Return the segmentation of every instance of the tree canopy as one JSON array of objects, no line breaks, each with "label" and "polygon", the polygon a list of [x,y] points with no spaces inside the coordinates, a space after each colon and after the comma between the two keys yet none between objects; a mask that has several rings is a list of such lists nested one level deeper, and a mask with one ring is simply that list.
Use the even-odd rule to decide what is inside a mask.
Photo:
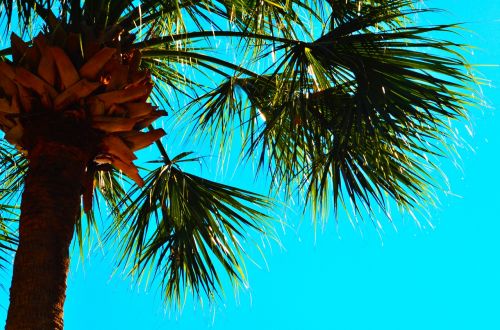
[{"label": "tree canopy", "polygon": [[[448,34],[457,32],[457,25],[420,26],[416,17],[432,10],[419,8],[416,0],[358,0],[334,1],[308,0],[246,1],[242,0],[44,1],[0,1],[3,36],[15,30],[29,47],[38,33],[75,45],[84,59],[86,38],[114,42],[124,49],[138,49],[141,54],[140,68],[150,71],[154,85],[151,101],[169,114],[164,122],[168,136],[156,143],[157,153],[144,156],[147,161],[139,171],[145,182],[141,187],[128,180],[115,167],[105,166],[94,173],[94,206],[82,215],[75,228],[81,247],[85,238],[96,234],[97,216],[105,217],[104,240],[118,247],[121,259],[117,262],[139,279],[152,275],[159,278],[166,298],[180,301],[186,288],[197,294],[216,296],[220,285],[220,272],[225,271],[237,284],[245,279],[243,242],[250,232],[269,233],[271,227],[267,209],[277,200],[289,201],[297,196],[304,202],[299,207],[301,211],[309,210],[321,221],[334,218],[340,211],[371,214],[379,207],[384,214],[390,204],[410,210],[432,200],[434,160],[452,150],[455,137],[451,127],[451,121],[467,117],[467,107],[474,105],[474,77],[464,55],[464,45],[449,41]],[[219,183],[182,169],[185,164],[201,160],[191,149],[174,156],[168,153],[171,136],[175,136],[180,123],[188,127],[189,137],[207,137],[220,153],[238,153],[243,161],[255,163],[258,175],[270,179],[269,193],[265,195]],[[2,218],[0,226],[0,247],[5,251],[16,250],[16,207],[28,164],[23,152],[2,141],[0,150]],[[19,48],[13,36],[11,46],[0,51],[0,61],[10,62]]]}]

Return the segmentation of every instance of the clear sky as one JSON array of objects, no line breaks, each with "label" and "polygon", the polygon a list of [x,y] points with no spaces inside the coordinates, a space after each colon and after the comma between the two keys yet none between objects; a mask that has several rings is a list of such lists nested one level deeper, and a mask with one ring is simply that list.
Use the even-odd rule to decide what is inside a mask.
[{"label": "clear sky", "polygon": [[[145,290],[122,278],[119,273],[114,274],[113,253],[97,251],[87,258],[83,267],[74,260],[69,278],[65,316],[66,329],[102,330],[107,329],[171,329],[184,330],[207,329],[297,330],[418,329],[500,329],[500,185],[500,133],[500,119],[495,110],[500,107],[500,67],[481,67],[482,74],[492,81],[491,87],[483,86],[484,96],[492,108],[470,109],[471,123],[460,123],[456,126],[466,134],[465,124],[472,128],[473,135],[464,135],[470,146],[460,150],[459,167],[444,159],[442,167],[448,178],[451,191],[439,195],[440,205],[428,209],[434,229],[427,225],[419,228],[410,217],[392,214],[397,233],[391,224],[382,218],[383,230],[379,235],[370,222],[362,223],[354,229],[342,215],[337,225],[333,220],[314,237],[313,226],[307,221],[289,211],[287,232],[279,231],[284,249],[275,244],[265,250],[267,264],[255,253],[256,264],[247,263],[250,286],[235,299],[227,282],[226,298],[216,306],[202,306],[198,303],[187,302],[182,312],[164,309],[162,299],[155,289]],[[463,0],[433,0],[424,2],[428,6],[446,9],[446,13],[420,17],[423,23],[469,22],[458,41],[476,46],[469,60],[475,64],[500,64],[500,2],[496,0],[467,1]],[[8,294],[6,290],[0,294],[0,324],[4,323]],[[249,188],[253,183],[249,173],[247,177],[233,177],[231,184]],[[2,273],[1,282],[8,289],[10,274]]]}]

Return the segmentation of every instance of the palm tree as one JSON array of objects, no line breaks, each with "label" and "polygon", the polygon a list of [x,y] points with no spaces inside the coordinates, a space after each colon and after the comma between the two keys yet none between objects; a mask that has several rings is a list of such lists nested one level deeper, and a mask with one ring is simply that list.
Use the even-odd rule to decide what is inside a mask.
[{"label": "palm tree", "polygon": [[[430,10],[417,8],[413,0],[160,0],[122,1],[100,0],[72,1],[0,0],[4,36],[18,23],[18,35],[11,33],[10,47],[0,51],[0,127],[6,134],[0,150],[2,214],[0,241],[3,252],[16,251],[6,329],[62,329],[67,270],[70,258],[69,249],[75,232],[80,245],[92,232],[102,202],[110,211],[105,240],[117,244],[122,258],[117,261],[139,280],[150,275],[158,276],[166,298],[179,302],[187,291],[215,298],[220,287],[220,271],[225,271],[236,285],[244,280],[242,240],[252,231],[267,233],[269,228],[265,209],[273,205],[269,197],[208,180],[180,169],[185,163],[200,160],[187,151],[172,158],[161,139],[166,131],[153,127],[154,121],[167,114],[170,136],[181,121],[190,128],[193,136],[207,136],[224,151],[235,131],[240,131],[241,159],[256,162],[256,170],[270,176],[270,195],[290,199],[297,193],[304,199],[303,209],[310,208],[325,221],[331,205],[336,215],[340,205],[352,204],[356,213],[366,209],[370,214],[377,204],[384,211],[390,202],[408,210],[430,199],[429,190],[433,183],[428,171],[435,167],[431,156],[444,155],[443,148],[450,146],[451,120],[465,116],[465,106],[474,103],[470,89],[472,77],[459,45],[436,37],[455,30],[455,25],[417,26],[414,17]],[[159,155],[138,172],[135,151],[154,143]],[[22,190],[19,213],[15,206]]]}]

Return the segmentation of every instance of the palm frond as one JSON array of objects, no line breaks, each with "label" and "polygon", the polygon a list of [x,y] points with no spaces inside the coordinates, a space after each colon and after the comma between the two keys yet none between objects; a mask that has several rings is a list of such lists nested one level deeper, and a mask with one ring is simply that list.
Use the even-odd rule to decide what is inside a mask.
[{"label": "palm frond", "polygon": [[0,0],[0,22],[4,20],[6,23],[4,28],[6,29],[5,31],[10,28],[13,18],[17,16],[21,24],[25,26],[29,25],[33,14],[33,10],[36,0],[29,0],[25,1],[21,0]]},{"label": "palm frond", "polygon": [[98,219],[102,219],[119,217],[120,206],[128,197],[125,187],[131,185],[128,179],[120,173],[113,167],[109,165],[100,165],[99,170],[91,171],[93,183],[86,186],[93,187],[94,190],[90,196],[93,200],[93,205],[92,209],[82,213],[75,223],[75,231],[77,238],[77,243],[82,260],[84,259],[86,243],[89,249],[92,248],[92,239],[97,240],[98,244],[101,244],[100,227],[98,223]]},{"label": "palm frond", "polygon": [[[349,0],[347,1],[328,1],[331,8],[330,16],[329,20],[330,24],[330,30],[335,30],[340,28],[345,31],[349,30],[354,32],[373,27],[382,28],[395,28],[411,21],[405,14],[414,14],[425,11],[420,9],[416,10],[414,5],[416,1],[412,0],[363,0],[359,1],[355,0]],[[376,24],[384,23],[380,25]]]},{"label": "palm frond", "polygon": [[13,255],[17,248],[18,242],[18,235],[16,230],[18,222],[19,216],[19,207],[4,204],[0,204],[0,269],[2,270],[12,263]]},{"label": "palm frond", "polygon": [[257,209],[270,206],[270,202],[260,195],[244,190],[210,181],[182,171],[177,164],[188,160],[189,153],[184,153],[172,158],[170,163],[151,171],[146,178],[144,189],[135,188],[129,193],[134,199],[123,203],[124,208],[121,216],[116,221],[107,235],[115,240],[118,236],[122,255],[122,263],[130,269],[130,274],[135,276],[140,280],[151,276],[160,278],[166,299],[180,302],[187,287],[199,296],[202,292],[212,299],[217,292],[221,283],[221,273],[222,269],[236,285],[245,279],[242,257],[244,242],[239,241],[249,238],[252,231],[260,235],[267,223],[267,216]]},{"label": "palm frond", "polygon": [[461,53],[464,47],[459,44],[431,38],[431,34],[451,33],[458,27],[451,25],[423,27],[394,24],[396,19],[407,20],[410,13],[420,12],[409,7],[410,1],[385,1],[364,7],[362,14],[350,15],[336,22],[333,28],[312,42],[283,42],[275,49],[281,52],[281,58],[268,70],[273,73],[249,78],[231,78],[195,100],[201,105],[196,116],[198,129],[224,137],[233,122],[245,127],[243,134],[248,156],[257,156],[260,168],[267,168],[272,178],[274,192],[284,190],[288,195],[298,189],[305,193],[307,203],[320,213],[333,201],[334,209],[350,200],[357,212],[362,206],[372,212],[374,202],[385,210],[387,199],[394,199],[399,206],[411,208],[428,198],[432,181],[428,173],[435,166],[428,156],[445,155],[444,148],[453,143],[449,120],[465,117],[465,107],[475,102],[470,96],[473,79],[470,68]]},{"label": "palm frond", "polygon": [[23,155],[10,145],[1,139],[0,144],[0,239],[0,268],[5,268],[5,264],[12,262],[11,258],[13,253],[16,249],[18,240],[17,230],[19,218],[19,200],[23,185],[24,178],[27,168],[27,162]]},{"label": "palm frond", "polygon": [[24,155],[2,138],[0,141],[0,169],[1,173],[0,178],[0,186],[2,190],[1,197],[1,201],[12,206],[18,204],[28,166],[28,162]]}]

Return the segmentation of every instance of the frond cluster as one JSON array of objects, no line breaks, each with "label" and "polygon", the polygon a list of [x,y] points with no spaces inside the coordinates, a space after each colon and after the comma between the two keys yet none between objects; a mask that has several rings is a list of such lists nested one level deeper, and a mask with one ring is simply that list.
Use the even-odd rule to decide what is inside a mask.
[{"label": "frond cluster", "polygon": [[[467,107],[475,104],[472,73],[463,55],[465,46],[448,40],[458,26],[452,25],[420,26],[416,18],[429,10],[418,9],[419,1],[409,0],[144,0],[140,1],[80,0],[11,1],[0,0],[0,18],[12,24],[15,13],[20,14],[21,31],[27,36],[38,24],[46,31],[66,31],[78,40],[91,25],[97,31],[110,31],[128,49],[136,49],[141,54],[139,68],[150,72],[154,87],[151,101],[169,112],[166,130],[170,137],[179,134],[174,129],[180,122],[188,122],[193,136],[208,136],[215,145],[226,151],[234,131],[240,130],[241,154],[244,159],[257,162],[259,171],[270,178],[270,194],[292,198],[297,194],[306,201],[303,210],[308,208],[325,220],[338,213],[340,206],[352,205],[356,213],[373,213],[377,205],[385,212],[393,201],[400,207],[410,209],[430,200],[429,190],[434,184],[431,174],[436,165],[433,159],[445,155],[454,143],[451,128],[453,120],[467,117]],[[107,233],[109,240],[119,237],[122,264],[139,280],[153,274],[161,278],[166,297],[179,300],[185,287],[214,296],[220,283],[219,269],[223,269],[236,282],[245,280],[241,257],[247,231],[263,232],[267,223],[262,208],[270,205],[268,199],[257,194],[204,179],[181,169],[188,153],[172,158],[163,144],[158,140],[156,144],[161,160],[147,164],[144,188],[129,185],[116,170],[98,172],[92,178],[96,192],[96,207],[111,214],[114,219]],[[0,50],[1,61],[8,61],[14,50]],[[95,214],[88,212],[89,227],[97,226]],[[76,231],[81,238],[86,235],[80,221]],[[22,169],[11,177],[22,181]]]},{"label": "frond cluster", "polygon": [[132,198],[122,204],[123,210],[116,219],[111,232],[115,240],[114,235],[119,234],[120,247],[123,255],[122,263],[130,268],[130,273],[140,279],[147,278],[151,275],[160,277],[166,296],[180,302],[185,288],[191,288],[198,296],[204,292],[209,298],[217,294],[217,288],[222,284],[218,269],[221,265],[229,277],[237,283],[245,278],[244,267],[242,261],[243,243],[253,233],[264,233],[264,225],[267,221],[267,216],[255,208],[265,208],[271,205],[260,196],[251,192],[214,182],[182,171],[177,163],[185,160],[186,154],[182,154],[173,159],[171,164],[164,165],[150,172],[146,178],[144,189],[135,188],[131,193]]}]

